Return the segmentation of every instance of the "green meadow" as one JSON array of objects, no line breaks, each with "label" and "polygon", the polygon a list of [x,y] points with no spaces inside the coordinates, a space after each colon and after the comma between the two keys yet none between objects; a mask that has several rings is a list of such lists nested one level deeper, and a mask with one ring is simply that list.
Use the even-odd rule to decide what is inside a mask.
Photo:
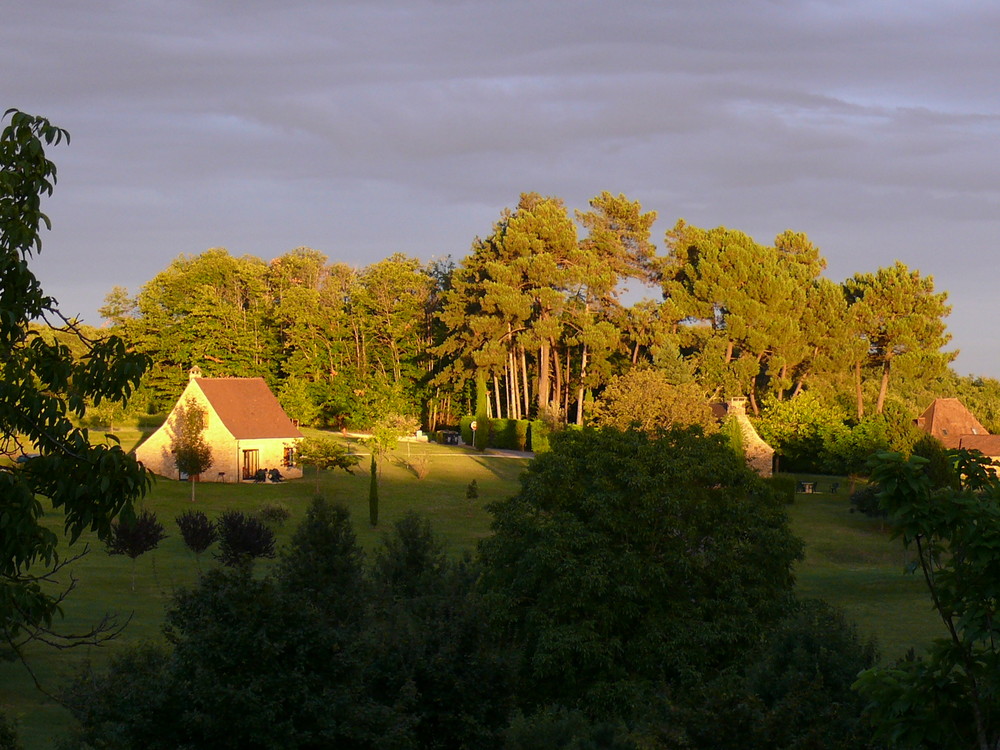
[{"label": "green meadow", "polygon": [[[42,688],[52,693],[88,660],[100,665],[115,649],[138,641],[159,639],[164,607],[176,590],[195,584],[199,571],[218,564],[210,550],[198,559],[184,546],[173,518],[194,506],[213,518],[231,507],[252,512],[270,504],[286,507],[290,518],[276,528],[279,547],[287,542],[317,489],[317,478],[310,468],[303,479],[275,484],[198,484],[192,505],[189,484],[159,479],[144,502],[144,507],[155,512],[169,535],[156,550],[135,561],[135,592],[132,587],[132,562],[124,557],[109,557],[96,539],[83,539],[68,552],[78,552],[87,544],[90,551],[70,568],[79,583],[67,602],[61,631],[84,632],[108,612],[127,624],[119,639],[100,648],[86,646],[63,652],[37,645],[27,650],[28,662]],[[866,636],[876,637],[885,658],[894,658],[942,633],[918,578],[903,573],[905,561],[901,544],[892,540],[881,522],[850,513],[846,484],[842,481],[839,493],[798,494],[789,512],[793,530],[806,541],[806,557],[796,570],[801,595],[823,598],[845,609]],[[484,506],[514,493],[528,458],[476,452],[468,448],[404,442],[381,463],[379,528],[372,529],[368,522],[368,457],[364,445],[352,441],[355,451],[365,455],[355,473],[321,472],[318,478],[319,494],[350,509],[360,543],[370,551],[378,545],[382,531],[411,509],[430,518],[436,532],[455,554],[474,550],[478,540],[489,534],[490,516]],[[28,749],[52,747],[69,722],[67,713],[35,687],[32,676],[22,664],[0,662],[0,705],[17,722]],[[141,439],[139,432],[118,433],[126,448]],[[426,461],[427,473],[422,479],[406,465]],[[61,529],[61,515],[52,511],[47,519],[54,529]],[[467,499],[467,486],[475,479],[479,497]],[[817,490],[830,489],[830,478],[818,478]],[[257,568],[265,571],[272,561],[260,561]]]}]

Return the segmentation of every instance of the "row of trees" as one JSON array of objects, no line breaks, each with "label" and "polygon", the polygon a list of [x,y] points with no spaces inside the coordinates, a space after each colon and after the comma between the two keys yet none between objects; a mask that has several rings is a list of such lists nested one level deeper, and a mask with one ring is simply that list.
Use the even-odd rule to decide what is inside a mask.
[{"label": "row of trees", "polygon": [[[263,376],[277,389],[288,412],[303,422],[364,428],[390,413],[417,415],[429,430],[469,413],[512,419],[543,418],[554,424],[587,422],[592,403],[613,377],[639,367],[660,370],[673,385],[692,384],[709,400],[748,395],[753,414],[809,391],[848,420],[903,410],[909,419],[927,395],[952,395],[961,383],[949,369],[946,293],[936,291],[932,279],[899,263],[837,283],[822,276],[826,262],[804,233],[784,232],[769,246],[728,228],[702,229],[680,221],[665,234],[665,252],[659,255],[650,237],[656,215],[622,195],[602,193],[572,217],[560,199],[527,192],[456,265],[449,260],[423,264],[400,253],[359,270],[333,263],[317,251],[301,247],[268,263],[215,248],[195,257],[181,256],[133,296],[115,287],[101,311],[118,333],[157,365],[144,383],[146,406],[154,411],[172,402],[190,366],[197,364],[209,375]],[[619,295],[627,282],[660,291],[661,301],[644,300],[627,307]]]}]

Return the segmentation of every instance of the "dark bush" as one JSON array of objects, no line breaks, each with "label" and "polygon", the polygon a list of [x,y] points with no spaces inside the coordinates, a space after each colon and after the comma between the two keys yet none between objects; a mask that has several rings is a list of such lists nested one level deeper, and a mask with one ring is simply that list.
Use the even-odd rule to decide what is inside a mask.
[{"label": "dark bush", "polygon": [[796,480],[794,476],[786,474],[775,474],[765,480],[775,493],[778,498],[789,504],[794,502],[795,496]]},{"label": "dark bush", "polygon": [[218,540],[218,530],[214,522],[210,521],[203,511],[188,511],[178,516],[175,520],[181,532],[184,543],[194,554],[201,554]]},{"label": "dark bush", "polygon": [[869,517],[876,518],[885,518],[887,514],[882,507],[878,497],[879,489],[877,485],[869,484],[856,491],[852,494],[850,500],[851,506],[851,512],[860,512]]},{"label": "dark bush", "polygon": [[158,522],[154,513],[150,511],[143,511],[130,521],[120,519],[112,524],[111,534],[106,543],[107,552],[111,555],[124,555],[134,560],[141,555],[156,548],[166,536],[163,525]]},{"label": "dark bush", "polygon": [[24,750],[17,733],[16,726],[0,711],[0,750]]},{"label": "dark bush", "polygon": [[223,564],[230,566],[246,563],[261,557],[275,557],[275,533],[258,518],[240,511],[230,510],[224,512],[220,517],[217,524],[220,540],[218,558]]},{"label": "dark bush", "polygon": [[283,525],[289,518],[291,514],[289,509],[284,503],[266,503],[259,508],[257,512],[258,517],[263,521],[268,524],[279,526]]}]

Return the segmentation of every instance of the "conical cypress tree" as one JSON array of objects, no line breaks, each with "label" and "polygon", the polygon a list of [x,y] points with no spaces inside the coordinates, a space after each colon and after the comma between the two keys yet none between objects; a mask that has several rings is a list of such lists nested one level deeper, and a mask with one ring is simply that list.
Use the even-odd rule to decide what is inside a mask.
[{"label": "conical cypress tree", "polygon": [[377,527],[378,519],[378,505],[379,503],[378,490],[377,465],[374,450],[371,456],[371,464],[370,469],[371,475],[369,493],[369,502],[370,524]]}]

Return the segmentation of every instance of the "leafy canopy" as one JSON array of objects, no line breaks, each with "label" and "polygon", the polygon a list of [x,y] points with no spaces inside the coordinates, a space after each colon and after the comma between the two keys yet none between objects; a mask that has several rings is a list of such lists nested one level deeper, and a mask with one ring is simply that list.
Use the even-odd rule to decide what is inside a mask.
[{"label": "leafy canopy", "polygon": [[[44,294],[27,261],[41,250],[41,229],[51,224],[41,209],[41,197],[51,195],[56,181],[56,167],[45,155],[45,148],[70,139],[67,133],[44,118],[9,109],[3,118],[11,120],[0,134],[0,499],[0,634],[13,647],[18,636],[49,628],[59,609],[59,595],[42,587],[42,579],[60,567],[57,535],[41,524],[45,501],[64,514],[64,528],[72,544],[87,529],[107,540],[114,517],[133,518],[133,504],[145,494],[150,481],[143,467],[117,445],[91,445],[87,429],[74,426],[84,417],[88,403],[99,406],[105,401],[126,403],[150,363],[148,356],[129,351],[122,340],[114,336],[93,340],[83,337],[75,323],[60,315],[55,300]],[[82,354],[74,357],[67,345],[43,334],[31,321],[52,322],[81,342]]]},{"label": "leafy canopy", "polygon": [[519,495],[492,505],[494,535],[482,542],[483,584],[499,626],[522,650],[521,674],[538,705],[553,701],[586,711],[594,718],[625,715],[664,684],[687,684],[736,660],[791,602],[792,565],[801,553],[801,544],[788,530],[783,507],[730,449],[721,435],[705,436],[696,427],[650,435],[638,431],[587,430],[555,434],[551,452],[537,456],[524,475]]}]

